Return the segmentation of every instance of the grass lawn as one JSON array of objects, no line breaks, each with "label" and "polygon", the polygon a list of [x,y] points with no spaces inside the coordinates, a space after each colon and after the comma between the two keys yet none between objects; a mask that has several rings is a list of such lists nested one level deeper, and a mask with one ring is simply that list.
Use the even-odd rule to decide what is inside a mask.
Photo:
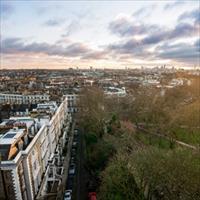
[{"label": "grass lawn", "polygon": [[177,129],[173,131],[175,135],[175,137],[176,139],[186,143],[196,145],[200,145],[200,129],[195,129],[193,130],[180,128],[178,129]]}]

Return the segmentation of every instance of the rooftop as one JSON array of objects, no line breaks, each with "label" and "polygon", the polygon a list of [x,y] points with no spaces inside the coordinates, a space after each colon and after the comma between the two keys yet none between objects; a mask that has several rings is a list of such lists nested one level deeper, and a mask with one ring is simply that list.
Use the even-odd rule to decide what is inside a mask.
[{"label": "rooftop", "polygon": [[24,130],[26,129],[19,129],[15,128],[17,129],[13,128],[15,129],[11,129],[5,134],[0,139],[0,145],[9,145],[14,143],[20,138],[24,135]]}]

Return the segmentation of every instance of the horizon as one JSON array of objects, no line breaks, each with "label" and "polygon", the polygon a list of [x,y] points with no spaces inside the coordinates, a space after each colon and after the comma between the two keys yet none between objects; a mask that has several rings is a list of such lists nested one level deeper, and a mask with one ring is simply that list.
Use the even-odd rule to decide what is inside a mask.
[{"label": "horizon", "polygon": [[27,2],[21,1],[10,1],[0,0],[0,6],[1,28],[1,49],[0,54],[1,58],[0,67],[1,70],[24,69],[50,69],[55,70],[71,68],[87,69],[91,66],[96,69],[134,69],[143,67],[148,68],[160,67],[165,65],[169,67],[195,69],[200,69],[200,40],[199,36],[200,26],[200,1],[194,1],[119,1],[31,1]]}]

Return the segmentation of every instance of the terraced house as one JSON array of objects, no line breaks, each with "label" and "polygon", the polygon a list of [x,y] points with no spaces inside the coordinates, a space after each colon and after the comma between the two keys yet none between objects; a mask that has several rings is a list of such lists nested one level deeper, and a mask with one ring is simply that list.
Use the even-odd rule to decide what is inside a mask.
[{"label": "terraced house", "polygon": [[[49,110],[47,113],[38,111],[38,116],[34,117],[20,117],[12,118],[0,124],[0,127],[2,131],[0,137],[0,152],[1,158],[0,167],[1,171],[0,176],[0,199],[19,200],[30,200],[35,199],[41,187],[41,183],[44,182],[42,190],[47,190],[48,182],[48,175],[47,171],[53,168],[55,172],[59,171],[61,174],[60,165],[57,171],[57,163],[53,161],[60,156],[61,161],[62,148],[64,145],[67,132],[63,132],[62,130],[64,126],[68,126],[71,119],[67,111],[67,100],[65,99],[56,110],[50,115]],[[51,177],[51,184],[55,181],[59,184],[57,173],[54,173]],[[6,131],[6,124],[8,124],[10,129]],[[12,124],[14,128],[10,128]]]},{"label": "terraced house", "polygon": [[43,94],[31,95],[15,94],[6,94],[0,93],[0,103],[4,103],[4,104],[8,103],[13,104],[22,104],[37,103],[45,101],[49,101],[49,95]]}]

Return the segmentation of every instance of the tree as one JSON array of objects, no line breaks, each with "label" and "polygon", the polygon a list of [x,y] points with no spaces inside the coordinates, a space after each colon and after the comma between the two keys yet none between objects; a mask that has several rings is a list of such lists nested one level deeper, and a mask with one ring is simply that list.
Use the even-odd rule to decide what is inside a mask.
[{"label": "tree", "polygon": [[81,92],[80,97],[79,106],[81,109],[81,113],[80,111],[78,117],[82,127],[83,127],[86,133],[88,132],[92,132],[98,136],[96,137],[102,137],[102,136],[104,132],[104,126],[106,119],[106,113],[104,107],[104,96],[103,91],[97,88],[86,88]]},{"label": "tree", "polygon": [[138,152],[131,156],[130,164],[132,173],[139,187],[145,195],[145,199],[161,199],[165,200],[170,199],[191,200],[200,198],[199,178],[199,173],[200,167],[199,165],[200,161],[198,152],[191,152],[187,150],[174,150],[166,151],[159,149],[147,149]]},{"label": "tree", "polygon": [[133,175],[130,171],[127,166],[127,162],[123,157],[117,156],[109,163],[109,165],[102,174],[102,181],[98,197],[101,200],[142,200],[143,196],[140,192],[139,188],[138,188]]}]

